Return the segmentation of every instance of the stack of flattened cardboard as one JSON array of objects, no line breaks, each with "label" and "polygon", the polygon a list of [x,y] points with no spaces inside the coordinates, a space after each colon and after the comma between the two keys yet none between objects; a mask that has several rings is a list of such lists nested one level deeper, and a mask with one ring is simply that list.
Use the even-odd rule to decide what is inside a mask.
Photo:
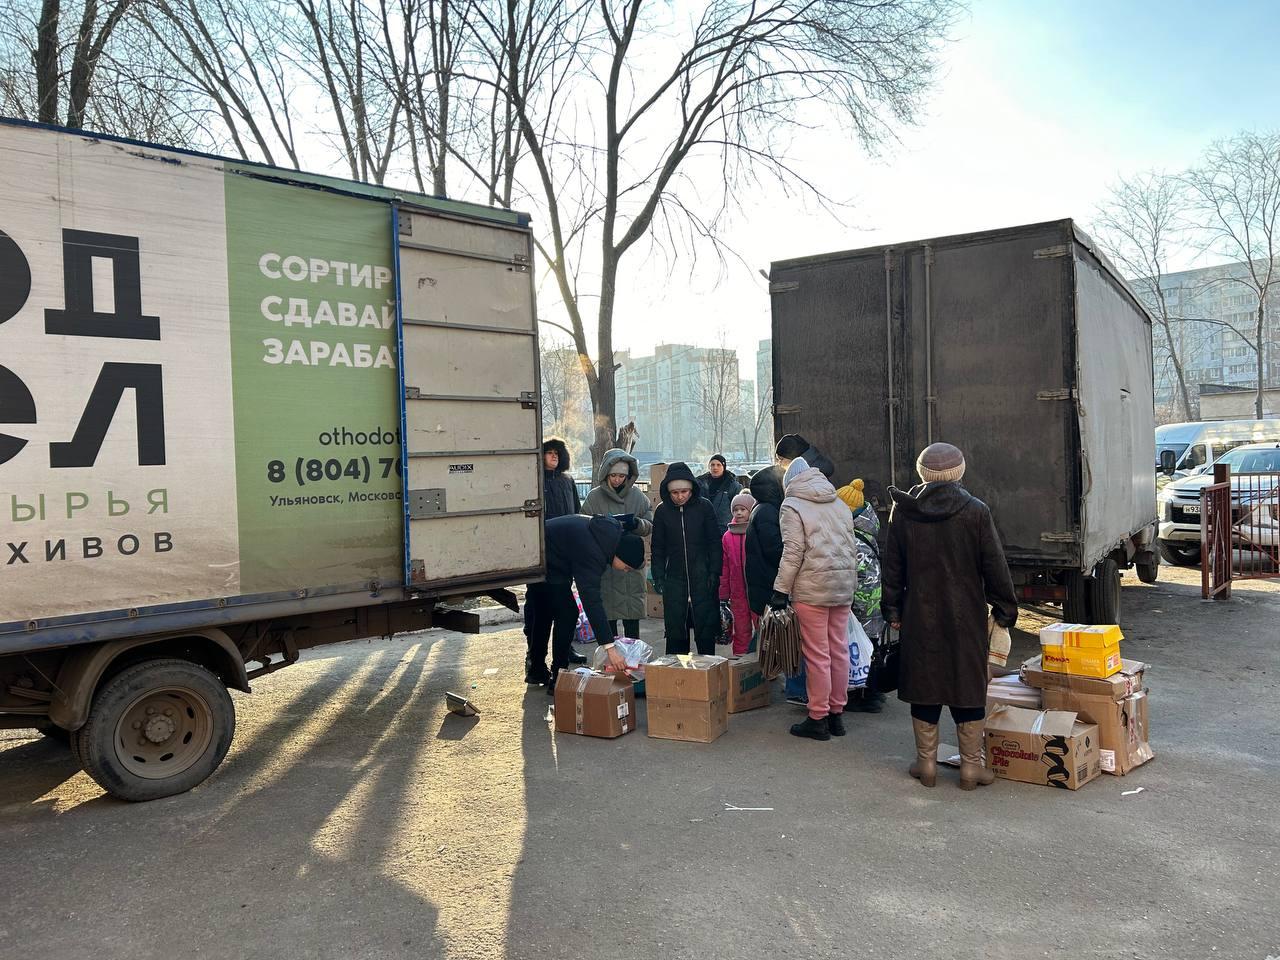
[{"label": "stack of flattened cardboard", "polygon": [[710,743],[724,733],[727,728],[729,681],[729,663],[724,657],[697,655],[667,655],[651,662],[646,667],[646,694],[648,705],[648,733],[650,737]]},{"label": "stack of flattened cardboard", "polygon": [[558,676],[555,691],[555,728],[558,732],[607,738],[616,738],[636,728],[635,696],[632,682],[625,677],[596,673],[585,669],[578,671],[561,671]]},{"label": "stack of flattened cardboard", "polygon": [[[648,497],[651,505],[655,511],[661,502],[660,493],[660,486],[667,473],[668,465],[664,463],[650,465]],[[646,575],[645,615],[649,619],[662,619],[664,615],[663,598],[653,590],[651,579]],[[651,538],[646,538],[646,564],[650,563]]]},{"label": "stack of flattened cardboard", "polygon": [[988,766],[1001,778],[1076,790],[1100,774],[1098,725],[1081,722],[1074,712],[1049,710],[1036,711],[998,704],[986,719],[986,752]]},{"label": "stack of flattened cardboard", "polygon": [[1118,671],[1105,678],[1087,677],[1044,670],[1042,658],[1036,657],[1023,664],[1020,672],[1024,683],[1040,689],[1045,709],[1076,711],[1081,720],[1098,724],[1102,772],[1123,776],[1154,757],[1149,740],[1148,695],[1145,685],[1146,663],[1123,659]]},{"label": "stack of flattened cardboard", "polygon": [[1023,683],[1017,674],[1010,675],[995,678],[990,681],[987,692],[987,712],[990,713],[997,704],[1020,707],[1027,709],[1039,710],[1042,706],[1040,690]]}]

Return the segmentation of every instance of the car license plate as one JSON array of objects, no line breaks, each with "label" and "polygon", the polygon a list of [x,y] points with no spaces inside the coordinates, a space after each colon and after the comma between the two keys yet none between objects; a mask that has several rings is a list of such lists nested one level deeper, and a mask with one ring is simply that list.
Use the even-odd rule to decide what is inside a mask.
[{"label": "car license plate", "polygon": [[1184,514],[1193,515],[1201,515],[1201,504],[1186,504],[1181,506],[1181,509]]}]

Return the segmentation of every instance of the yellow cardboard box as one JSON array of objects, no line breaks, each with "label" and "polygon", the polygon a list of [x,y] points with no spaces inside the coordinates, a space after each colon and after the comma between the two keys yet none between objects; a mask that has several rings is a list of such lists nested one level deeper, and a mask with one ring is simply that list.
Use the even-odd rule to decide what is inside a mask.
[{"label": "yellow cardboard box", "polygon": [[1093,625],[1058,623],[1041,628],[1042,667],[1046,673],[1060,673],[1102,679],[1109,677],[1121,670],[1120,642],[1123,636],[1118,625]]}]

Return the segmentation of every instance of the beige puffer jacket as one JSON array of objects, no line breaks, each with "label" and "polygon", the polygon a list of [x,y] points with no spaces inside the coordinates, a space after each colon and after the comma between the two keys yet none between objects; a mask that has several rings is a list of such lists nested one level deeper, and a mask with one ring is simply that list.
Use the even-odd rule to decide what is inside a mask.
[{"label": "beige puffer jacket", "polygon": [[783,551],[778,574],[775,581],[775,590],[788,594],[792,601],[827,607],[851,605],[857,582],[857,543],[852,512],[836,495],[835,489],[818,468],[811,467],[796,476],[786,488],[780,516]]}]

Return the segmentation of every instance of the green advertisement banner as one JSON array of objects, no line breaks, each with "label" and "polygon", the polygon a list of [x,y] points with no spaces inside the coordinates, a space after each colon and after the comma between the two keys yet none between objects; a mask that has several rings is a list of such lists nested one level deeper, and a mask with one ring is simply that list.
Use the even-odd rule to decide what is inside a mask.
[{"label": "green advertisement banner", "polygon": [[399,582],[402,575],[402,510],[392,233],[388,206],[227,172],[224,183],[241,593],[251,594],[287,590],[299,583],[338,585]]}]

